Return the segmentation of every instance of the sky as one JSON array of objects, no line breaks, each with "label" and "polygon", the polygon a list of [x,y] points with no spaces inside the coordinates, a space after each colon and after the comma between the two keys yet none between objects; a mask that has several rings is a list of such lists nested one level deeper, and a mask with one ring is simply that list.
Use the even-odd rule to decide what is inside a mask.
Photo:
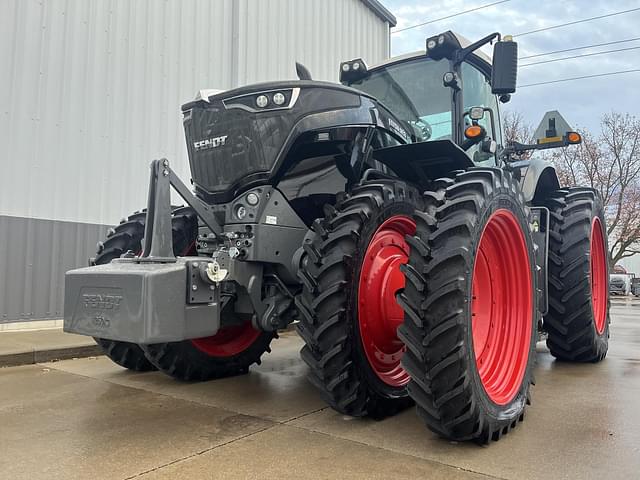
[{"label": "sky", "polygon": [[[391,34],[391,48],[393,56],[423,49],[426,38],[451,29],[473,41],[495,31],[515,35],[541,28],[640,7],[640,0],[511,0],[504,3],[406,31]],[[504,108],[521,112],[530,125],[537,126],[546,111],[558,109],[573,128],[583,127],[598,133],[601,116],[607,112],[616,111],[640,116],[640,72],[537,86],[519,89]],[[625,70],[640,69],[640,40],[519,61],[518,83],[522,85],[559,79]],[[634,12],[518,37],[519,57],[565,49],[640,37],[640,10]],[[384,5],[398,18],[398,29],[492,3],[497,0],[383,0]],[[525,63],[546,60],[586,53],[632,47],[639,49],[524,67]],[[490,54],[490,47],[485,50]]]}]

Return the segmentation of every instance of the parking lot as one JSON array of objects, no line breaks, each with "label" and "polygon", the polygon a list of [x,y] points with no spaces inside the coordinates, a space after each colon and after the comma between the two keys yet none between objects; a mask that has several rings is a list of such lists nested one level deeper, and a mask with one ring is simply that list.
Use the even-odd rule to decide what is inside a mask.
[{"label": "parking lot", "polygon": [[347,418],[328,409],[305,378],[306,368],[297,354],[302,342],[295,333],[285,333],[260,367],[254,367],[248,375],[205,383],[183,384],[158,373],[135,374],[125,371],[103,357],[72,360],[0,369],[0,478],[120,479],[133,478],[455,478],[465,479],[486,478],[638,478],[640,458],[640,301],[613,299],[610,353],[603,363],[592,365],[557,364],[541,342],[538,347],[538,365],[532,403],[523,424],[499,442],[488,446],[450,443],[426,431],[413,409],[383,421]]}]

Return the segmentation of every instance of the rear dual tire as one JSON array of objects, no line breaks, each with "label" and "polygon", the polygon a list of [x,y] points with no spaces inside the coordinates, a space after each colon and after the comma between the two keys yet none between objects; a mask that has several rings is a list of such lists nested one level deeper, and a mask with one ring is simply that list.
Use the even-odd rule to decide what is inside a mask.
[{"label": "rear dual tire", "polygon": [[603,360],[607,354],[610,322],[609,309],[610,305],[608,287],[609,282],[607,237],[603,203],[598,193],[591,188],[571,188],[553,192],[545,202],[550,212],[549,264],[549,310],[544,319],[544,327],[548,334],[547,345],[550,351],[558,360],[580,362],[597,362]]}]

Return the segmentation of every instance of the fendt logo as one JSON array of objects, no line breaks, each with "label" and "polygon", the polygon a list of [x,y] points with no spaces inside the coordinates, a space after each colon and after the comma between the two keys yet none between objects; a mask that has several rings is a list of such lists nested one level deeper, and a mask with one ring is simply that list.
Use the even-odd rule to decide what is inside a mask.
[{"label": "fendt logo", "polygon": [[84,304],[85,308],[93,309],[106,310],[115,310],[119,309],[123,297],[120,295],[113,295],[91,294],[84,294],[83,296]]},{"label": "fendt logo", "polygon": [[226,144],[227,135],[222,135],[224,136],[215,137],[195,142],[194,143],[194,147],[196,151],[216,148],[222,146]]}]

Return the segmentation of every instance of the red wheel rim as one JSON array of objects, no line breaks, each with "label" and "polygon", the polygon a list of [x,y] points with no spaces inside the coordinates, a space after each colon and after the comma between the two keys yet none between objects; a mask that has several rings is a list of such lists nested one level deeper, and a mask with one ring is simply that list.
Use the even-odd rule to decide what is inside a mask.
[{"label": "red wheel rim", "polygon": [[514,399],[520,389],[528,363],[532,330],[533,289],[527,245],[524,234],[514,214],[507,209],[499,209],[491,215],[482,232],[473,270],[471,307],[473,346],[477,369],[484,388],[489,398],[498,405],[505,405]]},{"label": "red wheel rim", "polygon": [[251,322],[247,322],[243,324],[235,326],[228,326],[220,329],[216,335],[190,340],[197,349],[210,356],[217,357],[230,357],[241,353],[251,346],[257,339],[260,335],[260,331],[253,328]]},{"label": "red wheel rim", "polygon": [[397,327],[403,322],[404,314],[395,297],[396,291],[404,287],[404,277],[399,267],[408,261],[409,248],[405,240],[405,234],[415,234],[416,224],[410,217],[399,215],[388,218],[374,233],[365,254],[360,274],[358,290],[358,324],[363,347],[369,364],[377,376],[385,383],[394,387],[404,386],[409,380],[409,375],[401,366],[400,361],[405,350],[404,345],[397,335]]},{"label": "red wheel rim", "polygon": [[605,250],[604,233],[600,219],[597,216],[592,223],[590,239],[590,278],[592,297],[592,306],[596,330],[600,335],[604,332],[606,325],[607,299],[608,278],[607,277],[607,262]]},{"label": "red wheel rim", "polygon": [[[192,344],[200,351],[212,357],[231,357],[240,354],[252,345],[260,335],[260,331],[254,329],[250,321],[243,323],[245,324],[224,327],[220,329],[216,335],[191,340]],[[194,240],[183,252],[183,256],[196,253]]]}]

